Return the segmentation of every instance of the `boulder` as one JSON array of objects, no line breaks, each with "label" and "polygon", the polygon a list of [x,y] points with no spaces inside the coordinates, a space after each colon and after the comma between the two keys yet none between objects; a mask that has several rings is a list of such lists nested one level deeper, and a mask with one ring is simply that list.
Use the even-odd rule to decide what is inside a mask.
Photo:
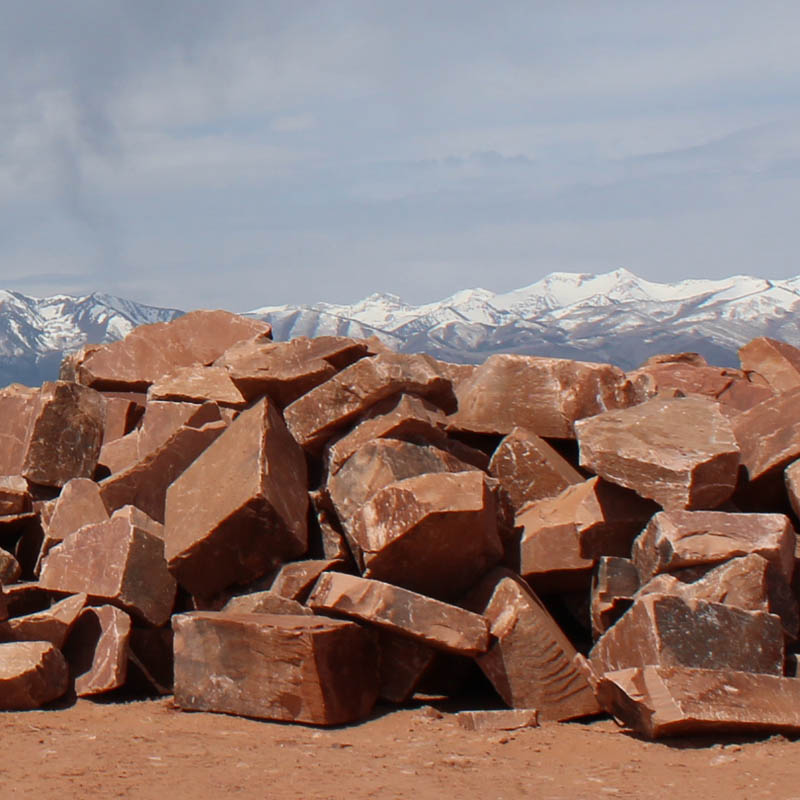
[{"label": "boulder", "polygon": [[47,641],[60,650],[84,608],[87,598],[86,594],[77,594],[66,597],[45,610],[12,618],[0,625],[0,634],[5,640],[16,641]]},{"label": "boulder", "polygon": [[45,589],[73,593],[84,592],[92,598],[106,601],[117,605],[153,625],[163,625],[169,618],[173,608],[176,590],[175,580],[167,569],[164,553],[164,543],[159,534],[161,526],[136,509],[126,506],[106,521],[82,527],[50,551],[43,561],[39,583]]},{"label": "boulder", "polygon": [[60,651],[48,642],[16,642],[0,644],[0,710],[26,710],[35,709],[64,695],[69,687],[69,678],[67,665]]},{"label": "boulder", "polygon": [[488,622],[479,615],[449,604],[382,582],[339,573],[329,573],[320,576],[307,602],[314,611],[332,612],[379,626],[393,632],[416,639],[435,648],[462,655],[472,656],[486,652],[489,646]]},{"label": "boulder", "polygon": [[139,326],[120,341],[88,349],[73,365],[75,380],[85,385],[104,390],[119,391],[145,391],[152,384],[178,367],[211,363],[236,342],[259,336],[269,336],[271,329],[269,324],[223,311],[208,311],[202,310],[188,313],[171,322]]},{"label": "boulder", "polygon": [[70,667],[77,697],[85,697],[103,693],[123,686],[127,678],[128,650],[131,628],[131,618],[123,611],[109,604],[96,607],[86,607],[78,619],[64,647],[64,654]]},{"label": "boulder", "polygon": [[729,670],[692,669],[675,666],[645,666],[606,673],[598,685],[598,698],[605,709],[630,728],[651,739],[669,736],[734,735],[763,735],[769,733],[800,734],[800,681],[794,678]]},{"label": "boulder", "polygon": [[365,630],[355,623],[310,616],[192,612],[173,616],[175,667],[175,704],[182,709],[214,711],[253,717],[318,725],[340,725],[362,719],[370,713],[378,694],[378,657],[375,642]]},{"label": "boulder", "polygon": [[21,475],[27,449],[30,426],[37,411],[39,394],[39,390],[16,384],[12,384],[0,389],[0,475]]},{"label": "boulder", "polygon": [[458,385],[458,411],[451,419],[451,427],[462,430],[507,435],[516,427],[524,428],[542,437],[574,438],[573,423],[577,420],[611,409],[625,408],[635,401],[633,387],[620,369],[611,365],[523,355],[497,354],[491,356],[473,371],[471,376]]},{"label": "boulder", "polygon": [[91,477],[98,462],[105,424],[105,400],[101,393],[75,383],[58,381],[43,383],[34,408],[26,441],[26,448],[20,473],[30,481],[47,486],[61,487],[74,477]]},{"label": "boulder", "polygon": [[477,470],[468,472],[424,474],[391,484],[378,492],[356,512],[349,525],[348,536],[363,559],[364,577],[386,581],[423,594],[445,600],[457,598],[503,556],[503,550],[497,527],[496,503],[486,476]]},{"label": "boulder", "polygon": [[211,595],[234,583],[244,584],[265,574],[282,560],[300,557],[307,548],[307,521],[308,500],[306,464],[304,454],[287,429],[279,412],[267,397],[239,416],[167,489],[166,499],[165,540],[169,567],[181,585],[194,595]]},{"label": "boulder", "polygon": [[728,421],[720,412],[716,402],[698,397],[676,399],[653,399],[638,406],[617,411],[609,411],[576,423],[575,427],[580,447],[580,464],[609,481],[628,488],[668,509],[716,508],[729,499],[736,486],[739,462],[739,449]]},{"label": "boulder", "polygon": [[633,599],[640,587],[638,572],[635,565],[630,559],[610,556],[599,558],[592,580],[590,610],[593,636],[595,640],[611,627],[633,603]]},{"label": "boulder", "polygon": [[387,353],[357,361],[287,406],[284,413],[287,425],[293,436],[303,447],[313,451],[320,451],[325,442],[376,403],[401,392],[413,394],[427,398],[445,411],[454,411],[455,401],[450,382],[441,376],[435,367],[435,360],[425,355],[391,354]]},{"label": "boulder", "polygon": [[617,623],[603,634],[590,652],[590,661],[598,674],[616,670],[649,665],[676,666],[709,669],[730,669],[779,675],[783,673],[784,645],[782,625],[779,617],[762,611],[747,611],[732,606],[702,601],[686,601],[676,596],[649,594],[639,597]]},{"label": "boulder", "polygon": [[787,343],[766,337],[759,337],[750,341],[739,349],[739,356],[742,368],[747,371],[754,371],[764,378],[771,388],[778,393],[800,388],[800,349]]},{"label": "boulder", "polygon": [[309,559],[285,564],[279,569],[270,585],[270,591],[283,597],[297,601],[301,603],[305,601],[318,578],[325,572],[341,568],[343,561],[336,559]]},{"label": "boulder", "polygon": [[794,568],[794,555],[796,535],[789,519],[782,514],[747,514],[743,513],[670,511],[657,513],[633,544],[632,557],[643,583],[656,574],[691,567],[717,564],[739,556],[756,553],[773,563],[787,581],[791,581]]},{"label": "boulder", "polygon": [[132,431],[144,412],[146,397],[138,393],[110,393],[103,393],[106,401],[106,413],[103,440],[103,447],[125,436]]},{"label": "boulder", "polygon": [[464,603],[465,607],[484,616],[489,622],[492,643],[487,653],[477,658],[478,664],[505,703],[512,708],[538,709],[541,721],[561,721],[595,714],[600,711],[591,687],[583,671],[576,666],[577,651],[538,598],[518,576],[509,570],[498,568],[489,573],[473,590]]},{"label": "boulder", "polygon": [[215,402],[222,406],[238,409],[244,408],[247,404],[247,400],[231,379],[225,367],[194,365],[179,368],[161,377],[148,388],[147,400],[185,402],[199,404],[206,402]]}]

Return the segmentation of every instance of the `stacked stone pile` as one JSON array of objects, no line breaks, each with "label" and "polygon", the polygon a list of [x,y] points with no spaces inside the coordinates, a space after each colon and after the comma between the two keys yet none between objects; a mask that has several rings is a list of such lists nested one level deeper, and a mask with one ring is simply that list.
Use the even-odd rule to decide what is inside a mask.
[{"label": "stacked stone pile", "polygon": [[608,712],[649,736],[716,731],[799,731],[797,536],[793,524],[800,509],[800,349],[762,338],[741,349],[742,370],[714,368],[693,353],[658,357],[628,375],[611,365],[512,355],[493,356],[477,368],[389,352],[378,341],[331,337],[273,343],[268,325],[223,312],[193,312],[171,323],[140,327],[121,342],[85,348],[65,361],[60,380],[32,390],[15,384],[0,391],[0,708],[36,708],[64,697],[90,697],[114,691],[173,694],[178,707],[313,724],[340,724],[366,718],[376,702],[405,703],[417,692],[458,694],[481,674],[521,720],[562,721]]}]

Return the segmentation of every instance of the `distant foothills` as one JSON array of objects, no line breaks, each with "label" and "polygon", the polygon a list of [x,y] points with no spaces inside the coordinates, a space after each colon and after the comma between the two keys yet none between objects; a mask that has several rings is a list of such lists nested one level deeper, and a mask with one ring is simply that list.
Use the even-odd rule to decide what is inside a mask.
[{"label": "distant foothills", "polygon": [[[515,353],[609,362],[629,370],[656,353],[694,351],[720,366],[737,366],[736,350],[753,337],[766,335],[800,346],[800,277],[780,281],[740,275],[719,280],[687,280],[675,283],[655,283],[640,278],[623,268],[604,274],[554,273],[527,287],[502,294],[482,289],[466,289],[438,302],[412,307],[394,295],[374,294],[353,305],[331,304],[264,306],[245,313],[271,323],[276,341],[299,336],[339,335],[357,337],[377,336],[392,348],[404,352],[425,352],[444,360],[477,364],[493,353]],[[120,339],[138,325],[172,320],[186,310],[155,307],[101,293],[78,297],[65,295],[37,298],[10,291],[0,291],[0,385],[16,382],[33,385],[56,377],[62,356],[90,342],[99,343]]]}]

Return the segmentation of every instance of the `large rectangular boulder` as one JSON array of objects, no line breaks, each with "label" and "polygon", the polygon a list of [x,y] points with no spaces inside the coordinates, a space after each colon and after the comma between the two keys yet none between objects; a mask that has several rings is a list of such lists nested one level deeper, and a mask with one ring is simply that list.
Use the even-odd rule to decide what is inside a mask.
[{"label": "large rectangular boulder", "polygon": [[69,688],[69,675],[66,662],[60,651],[49,642],[36,641],[32,642],[15,642],[0,644],[0,710],[29,710],[38,708],[64,695]]}]

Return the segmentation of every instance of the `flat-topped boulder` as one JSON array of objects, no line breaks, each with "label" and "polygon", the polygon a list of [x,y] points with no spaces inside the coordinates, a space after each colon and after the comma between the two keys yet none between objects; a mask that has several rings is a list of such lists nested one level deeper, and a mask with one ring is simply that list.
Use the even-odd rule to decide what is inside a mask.
[{"label": "flat-topped boulder", "polygon": [[714,401],[698,397],[654,399],[635,407],[603,413],[577,422],[575,427],[580,447],[580,464],[609,481],[628,488],[668,509],[715,508],[727,501],[736,487],[739,463],[739,448],[730,424]]},{"label": "flat-topped boulder", "polygon": [[67,692],[69,685],[69,675],[66,662],[60,651],[48,642],[34,641],[36,642],[16,642],[0,644],[0,710],[26,710],[35,709],[59,698]]},{"label": "flat-topped boulder", "polygon": [[239,416],[169,487],[166,493],[165,531],[166,555],[170,569],[181,585],[194,595],[212,595],[234,583],[246,583],[267,573],[282,560],[300,557],[307,548],[307,522],[308,498],[306,464],[304,454],[287,429],[279,412],[271,401],[265,398]]},{"label": "flat-topped boulder", "polygon": [[356,623],[311,616],[192,612],[173,616],[175,664],[174,704],[183,709],[223,712],[259,718],[319,725],[339,725],[364,719],[370,712],[378,696],[378,657],[376,644],[367,631]]},{"label": "flat-topped boulder", "polygon": [[221,367],[193,365],[178,368],[161,377],[149,387],[147,397],[153,400],[187,402],[194,403],[213,402],[232,408],[241,409],[247,405],[247,400],[231,379],[226,369]]},{"label": "flat-topped boulder", "polygon": [[775,392],[785,392],[793,389],[800,388],[800,349],[789,344],[767,337],[759,337],[750,341],[739,349],[739,359],[744,370],[758,373],[769,385]]},{"label": "flat-topped boulder", "polygon": [[611,365],[523,355],[498,354],[491,356],[458,386],[458,412],[451,417],[451,427],[462,430],[507,435],[516,427],[522,427],[543,437],[574,438],[573,422],[610,409],[624,408],[635,401],[633,387],[620,369]]},{"label": "flat-topped boulder", "polygon": [[200,310],[188,313],[170,322],[139,326],[120,341],[90,348],[73,365],[75,380],[85,385],[104,390],[144,391],[152,384],[178,367],[200,364],[210,364],[235,343],[259,336],[269,336],[272,328],[266,323],[223,311]]}]

